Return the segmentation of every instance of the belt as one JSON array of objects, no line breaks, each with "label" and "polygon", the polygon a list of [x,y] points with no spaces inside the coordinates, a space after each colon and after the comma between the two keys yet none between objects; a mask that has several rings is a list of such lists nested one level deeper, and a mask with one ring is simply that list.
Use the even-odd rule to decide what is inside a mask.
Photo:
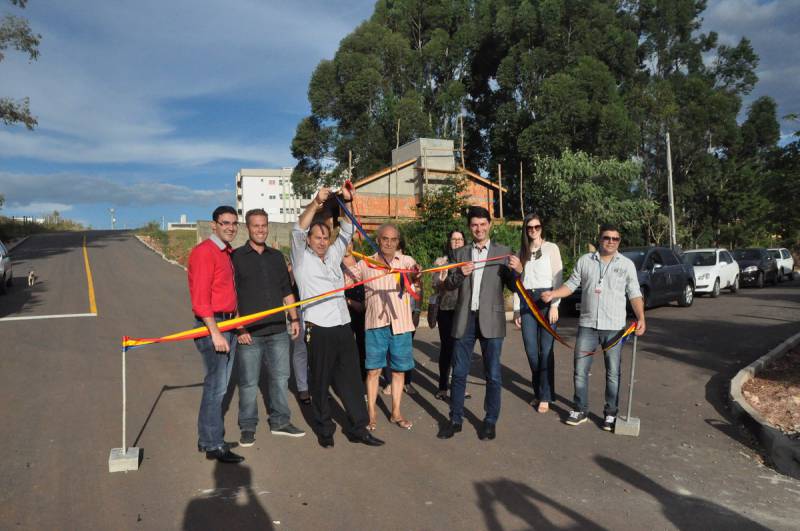
[{"label": "belt", "polygon": [[[235,312],[216,312],[212,315],[215,319],[226,320],[232,319],[235,315]],[[199,317],[200,316],[195,315],[195,317],[198,321],[202,321],[203,318]]]}]

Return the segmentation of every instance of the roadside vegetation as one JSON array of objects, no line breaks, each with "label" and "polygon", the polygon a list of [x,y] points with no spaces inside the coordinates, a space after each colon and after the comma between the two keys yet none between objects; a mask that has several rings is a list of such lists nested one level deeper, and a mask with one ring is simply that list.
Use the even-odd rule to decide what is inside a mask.
[{"label": "roadside vegetation", "polygon": [[72,231],[77,231],[86,230],[86,227],[79,223],[68,219],[62,218],[57,211],[52,214],[45,217],[44,223],[26,222],[17,221],[5,216],[0,216],[0,240],[6,242],[16,239],[35,234],[51,232]]},{"label": "roadside vegetation", "polygon": [[134,231],[151,246],[161,252],[168,258],[186,266],[191,249],[197,244],[197,234],[196,230],[187,230],[163,231],[157,221],[152,221],[140,228]]}]

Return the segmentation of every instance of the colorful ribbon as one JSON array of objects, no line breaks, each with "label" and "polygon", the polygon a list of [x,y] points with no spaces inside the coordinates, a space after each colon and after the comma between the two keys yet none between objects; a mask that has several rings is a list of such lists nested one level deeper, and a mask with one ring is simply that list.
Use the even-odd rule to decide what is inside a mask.
[{"label": "colorful ribbon", "polygon": [[538,323],[559,342],[569,348],[574,348],[562,339],[559,334],[553,328],[548,319],[545,319],[535,302],[531,298],[528,292],[525,288],[520,277],[516,277],[515,284],[517,290],[530,309]]},{"label": "colorful ribbon", "polygon": [[621,342],[624,344],[625,340],[633,333],[634,333],[638,325],[638,321],[633,321],[628,327],[628,328],[622,331],[613,339],[609,343],[603,347],[603,352],[606,352]]},{"label": "colorful ribbon", "polygon": [[[223,332],[251,324],[272,315],[286,310],[318,301],[329,296],[383,277],[390,273],[386,272],[382,275],[361,281],[305,299],[297,302],[217,323],[219,330]],[[122,339],[122,347],[128,349],[151,344],[194,339],[206,336],[210,333],[206,325],[192,329],[158,338],[131,338],[125,335]]]}]

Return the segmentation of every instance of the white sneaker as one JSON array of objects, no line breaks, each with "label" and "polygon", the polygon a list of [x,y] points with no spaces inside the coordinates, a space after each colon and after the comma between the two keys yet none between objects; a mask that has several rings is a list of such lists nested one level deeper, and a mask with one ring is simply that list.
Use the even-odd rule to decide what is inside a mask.
[{"label": "white sneaker", "polygon": [[602,429],[609,432],[613,431],[615,423],[615,416],[611,416],[609,415],[607,416],[606,416],[603,424]]}]

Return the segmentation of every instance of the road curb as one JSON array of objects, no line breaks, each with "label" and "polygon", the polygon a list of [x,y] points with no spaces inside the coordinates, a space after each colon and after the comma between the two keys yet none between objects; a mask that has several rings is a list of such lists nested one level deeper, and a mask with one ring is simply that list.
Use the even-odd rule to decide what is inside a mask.
[{"label": "road curb", "polygon": [[20,239],[14,241],[13,243],[9,243],[6,247],[9,252],[23,243],[29,238],[29,236],[25,236]]},{"label": "road curb", "polygon": [[162,259],[171,264],[179,267],[185,271],[187,271],[187,268],[178,262],[174,260],[170,259],[160,251],[149,244],[142,238],[137,234],[135,234],[136,239],[140,242],[147,248],[156,254],[159,255]]},{"label": "road curb", "polygon": [[750,405],[742,394],[743,385],[763,370],[766,365],[784,355],[791,349],[800,344],[800,333],[792,336],[763,356],[739,371],[731,381],[730,394],[734,416],[751,430],[775,466],[776,470],[781,473],[800,480],[800,439],[793,439],[784,433],[768,424],[761,414]]}]

